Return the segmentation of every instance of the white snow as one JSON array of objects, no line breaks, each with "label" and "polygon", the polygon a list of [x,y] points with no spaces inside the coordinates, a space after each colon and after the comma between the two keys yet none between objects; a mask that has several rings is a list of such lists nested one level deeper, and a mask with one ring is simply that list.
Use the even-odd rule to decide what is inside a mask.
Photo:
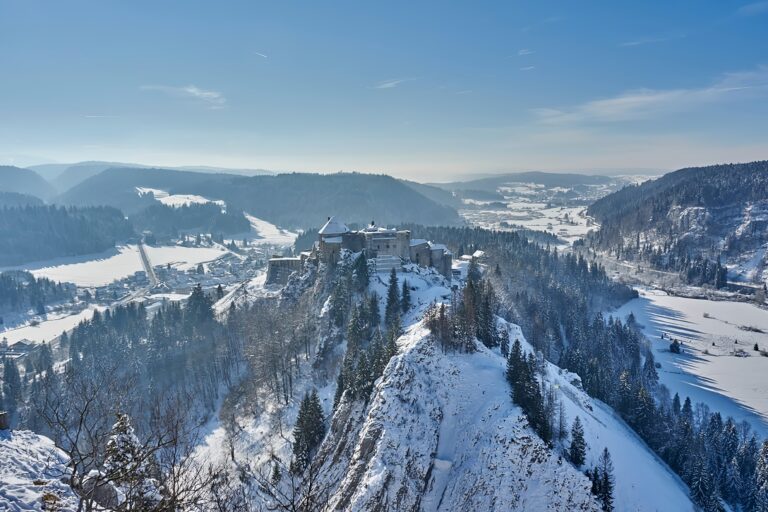
[{"label": "white snow", "polygon": [[48,314],[46,320],[40,321],[37,326],[29,325],[4,331],[0,331],[0,339],[7,338],[9,345],[13,344],[24,339],[35,342],[40,343],[44,341],[49,342],[63,332],[71,330],[81,322],[86,321],[91,319],[95,310],[103,310],[104,308],[96,306],[91,306],[78,313],[66,315]]},{"label": "white snow", "polygon": [[245,216],[251,225],[253,231],[255,231],[258,237],[255,241],[259,243],[283,246],[292,246],[297,236],[297,233],[282,229],[271,223],[253,216],[246,213]]},{"label": "white snow", "polygon": [[[714,410],[738,420],[746,420],[763,436],[768,435],[768,359],[752,349],[756,342],[761,349],[768,349],[768,311],[745,302],[715,301],[671,296],[660,290],[639,288],[640,297],[629,302],[612,314],[624,319],[632,312],[651,342],[657,362],[661,362],[660,381],[683,398],[688,395],[693,402],[701,401]],[[674,354],[669,351],[670,340],[660,338],[662,332],[685,343],[682,354]],[[745,357],[734,355],[743,349]],[[755,328],[761,332],[744,328]]]},{"label": "white snow", "polygon": [[[28,270],[37,277],[45,277],[58,282],[70,282],[83,287],[96,287],[106,285],[116,280],[124,279],[143,269],[137,245],[122,245],[102,253],[69,258],[60,258],[43,262],[31,263],[16,268]],[[153,266],[170,264],[182,270],[192,268],[198,264],[212,261],[228,253],[223,247],[216,247],[152,246],[144,245]]]},{"label": "white snow", "polygon": [[186,247],[178,245],[172,246],[154,246],[144,245],[145,249],[152,265],[153,266],[164,266],[169,264],[181,270],[187,270],[195,267],[201,263],[207,263],[215,260],[229,253],[226,249],[220,246],[210,247]]},{"label": "white snow", "polygon": [[124,245],[106,251],[102,253],[74,257],[58,258],[45,261],[26,264],[15,268],[28,270],[37,277],[45,277],[58,282],[71,282],[81,286],[101,286],[129,276],[138,271],[143,270],[136,245]]},{"label": "white snow", "polygon": [[[69,476],[69,470],[66,466],[68,460],[64,452],[56,448],[52,440],[28,431],[16,431],[0,430],[0,510],[17,512],[28,511],[55,510],[64,512],[77,510],[77,497],[68,485],[64,484],[60,479]],[[44,508],[44,497],[51,508]]]},{"label": "white snow", "polygon": [[143,187],[136,187],[137,193],[144,194],[152,192],[156,200],[168,206],[177,208],[194,204],[199,204],[214,203],[220,206],[223,212],[226,208],[226,203],[221,200],[211,200],[200,195],[188,194],[170,194],[166,191],[158,189]]},{"label": "white snow", "polygon": [[[386,502],[392,508],[409,509],[412,500],[422,492],[419,510],[563,510],[592,509],[589,484],[579,470],[547,450],[528,428],[521,410],[512,403],[505,377],[505,360],[501,355],[482,346],[473,354],[443,354],[421,323],[415,323],[398,342],[400,352],[390,363],[379,381],[364,424],[357,435],[356,446],[343,480],[329,503],[345,510],[361,510]],[[593,466],[605,446],[612,454],[616,478],[615,499],[617,510],[650,511],[693,511],[685,486],[607,406],[592,399],[569,382],[576,377],[548,364],[546,381],[559,388],[569,424],[578,415],[582,420],[588,445],[587,467]],[[511,340],[520,339],[525,349],[530,350],[517,326],[499,321],[509,329]],[[337,460],[338,452],[334,451],[334,461],[342,466],[348,462]]]}]

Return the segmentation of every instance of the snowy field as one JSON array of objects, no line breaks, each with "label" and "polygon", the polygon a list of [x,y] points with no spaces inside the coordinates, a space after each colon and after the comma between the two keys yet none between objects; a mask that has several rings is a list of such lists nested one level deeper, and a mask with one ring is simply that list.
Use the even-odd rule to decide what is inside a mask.
[{"label": "snowy field", "polygon": [[51,314],[47,315],[47,319],[42,321],[36,326],[28,325],[4,331],[0,330],[0,339],[6,338],[11,346],[15,343],[24,339],[39,343],[45,341],[47,342],[60,335],[63,331],[67,331],[72,329],[82,321],[86,321],[91,319],[96,309],[102,310],[103,308],[92,306],[76,314],[66,315],[59,315]]},{"label": "snowy field", "polygon": [[768,282],[768,276],[765,271],[766,267],[766,252],[767,246],[763,246],[756,250],[756,251],[745,253],[740,261],[728,264],[729,279],[736,281],[751,283],[764,283]]},{"label": "snowy field", "polygon": [[[533,202],[518,198],[505,201],[507,209],[468,209],[459,211],[460,215],[471,224],[490,229],[506,229],[504,223],[515,226],[521,226],[528,229],[548,232],[570,242],[582,237],[589,231],[598,228],[587,219],[585,207],[555,207],[547,208],[547,203]],[[473,200],[475,204],[480,203]]]},{"label": "snowy field", "polygon": [[258,243],[282,246],[292,246],[297,236],[297,233],[288,231],[280,228],[273,224],[245,213],[246,218],[251,225],[252,232],[257,236],[253,240]]},{"label": "snowy field", "polygon": [[[623,319],[632,312],[638,323],[643,326],[645,335],[651,340],[657,362],[661,362],[660,379],[672,392],[705,403],[713,410],[740,420],[746,420],[762,435],[768,435],[768,359],[752,349],[756,342],[762,350],[768,350],[768,312],[748,303],[704,300],[670,296],[661,291],[650,289],[639,289],[640,297],[627,303],[612,314]],[[682,355],[669,352],[670,340],[660,338],[661,333],[684,342]]]},{"label": "snowy field", "polygon": [[194,204],[200,204],[213,203],[219,205],[223,212],[226,208],[226,203],[221,200],[211,200],[199,195],[187,194],[170,194],[164,190],[142,187],[136,187],[137,193],[142,194],[153,193],[155,199],[165,205],[176,208],[187,206]]},{"label": "snowy field", "polygon": [[170,265],[181,270],[187,270],[195,267],[200,263],[207,263],[215,260],[229,253],[226,249],[220,246],[214,247],[153,246],[144,245],[145,249],[152,265],[153,266],[161,266]]},{"label": "snowy field", "polygon": [[14,268],[27,270],[37,277],[45,277],[57,282],[72,282],[79,286],[102,286],[131,275],[139,270],[143,270],[137,246],[133,245],[124,245],[109,250],[102,253],[65,258],[60,258],[39,262],[31,263]]},{"label": "snowy field", "polygon": [[[106,285],[114,281],[128,277],[143,269],[137,245],[124,245],[96,255],[87,255],[70,258],[62,258],[30,264],[15,268],[28,270],[37,277],[45,277],[58,282],[70,282],[83,287],[94,287]],[[198,264],[213,261],[228,253],[226,249],[219,247],[208,248],[202,247],[162,246],[157,247],[145,246],[149,258],[153,266],[170,264],[181,270],[192,268]]]}]

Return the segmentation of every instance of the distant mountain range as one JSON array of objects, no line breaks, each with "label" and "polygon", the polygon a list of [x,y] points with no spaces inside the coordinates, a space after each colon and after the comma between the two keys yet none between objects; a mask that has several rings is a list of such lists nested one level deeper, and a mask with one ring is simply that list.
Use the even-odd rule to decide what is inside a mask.
[{"label": "distant mountain range", "polygon": [[[78,184],[110,168],[139,169],[148,169],[154,167],[140,164],[96,161],[88,161],[70,164],[46,164],[29,167],[50,182],[59,193],[63,193]],[[258,169],[236,169],[205,166],[183,166],[179,167],[164,167],[164,169],[186,171],[202,173],[223,173],[249,176],[274,174],[270,171]]]},{"label": "distant mountain range", "polygon": [[49,183],[38,174],[32,170],[9,166],[0,166],[0,192],[11,192],[21,194],[31,195],[43,199],[47,199],[55,195],[55,190]]},{"label": "distant mountain range", "polygon": [[546,187],[574,187],[580,185],[599,185],[612,183],[616,179],[609,176],[576,174],[572,173],[551,173],[535,171],[527,172],[503,174],[495,175],[472,180],[429,184],[435,187],[447,190],[471,190],[489,192],[495,192],[500,187],[510,183],[533,183],[542,185]]}]

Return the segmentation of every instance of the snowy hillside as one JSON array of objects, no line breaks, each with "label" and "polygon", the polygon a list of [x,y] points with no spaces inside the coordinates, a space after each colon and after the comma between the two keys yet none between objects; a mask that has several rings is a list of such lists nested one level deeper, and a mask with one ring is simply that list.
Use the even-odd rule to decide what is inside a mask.
[{"label": "snowy hillside", "polygon": [[68,473],[66,455],[54,446],[53,441],[28,431],[14,431],[0,430],[0,510],[21,511],[37,511],[44,510],[73,511],[77,509],[77,497],[69,486],[61,481]]},{"label": "snowy hillside", "polygon": [[[435,271],[408,265],[397,275],[400,283],[407,279],[414,307],[402,318],[405,332],[398,340],[398,354],[391,359],[368,401],[343,399],[334,412],[331,407],[338,367],[324,367],[310,361],[303,362],[303,376],[294,383],[294,399],[286,405],[260,394],[256,408],[249,402],[233,406],[238,411],[260,410],[254,415],[239,415],[235,436],[226,434],[224,417],[214,424],[198,454],[208,460],[226,461],[229,442],[239,463],[262,465],[274,456],[284,461],[291,460],[292,431],[297,415],[299,398],[316,387],[330,428],[314,460],[315,488],[326,497],[331,510],[600,510],[583,470],[594,467],[604,447],[612,453],[616,486],[614,492],[616,510],[640,511],[693,510],[686,487],[609,407],[592,399],[579,388],[579,377],[544,362],[547,386],[558,390],[568,425],[580,416],[588,446],[585,467],[576,468],[558,454],[561,448],[549,449],[531,429],[521,409],[513,404],[505,376],[506,362],[497,349],[491,350],[478,343],[475,353],[443,353],[420,318],[430,303],[450,301],[450,284]],[[257,297],[290,295],[298,280],[280,292],[263,288],[263,278],[248,282],[247,294],[237,290],[222,298],[216,309],[223,313],[233,301],[239,306]],[[510,341],[520,340],[525,351],[531,351],[518,326],[498,320],[499,326],[508,332]],[[387,274],[372,274],[368,291],[385,297]],[[328,325],[327,301],[320,294],[315,298],[319,325]],[[312,272],[299,277],[309,280]]]},{"label": "snowy hillside", "polygon": [[[504,374],[506,362],[502,356],[479,345],[475,354],[443,354],[422,323],[416,323],[398,342],[401,353],[392,360],[378,383],[362,422],[353,406],[345,403],[337,412],[330,432],[319,455],[329,479],[339,479],[330,500],[332,507],[343,510],[411,509],[434,510],[596,510],[587,477],[547,448],[530,429],[521,410],[512,404]],[[549,364],[547,380],[560,389],[569,424],[578,414],[583,422],[588,445],[587,467],[593,466],[604,446],[612,453],[615,469],[617,510],[659,511],[664,510],[693,510],[686,487],[609,408],[593,400],[569,382],[578,378]],[[523,338],[517,325],[507,324],[511,340]]]},{"label": "snowy hillside", "polygon": [[[329,502],[334,510],[599,510],[590,492],[588,479],[550,451],[527,427],[521,411],[511,403],[503,371],[503,359],[487,352],[470,355],[442,355],[422,324],[416,324],[398,342],[402,354],[392,360],[376,388],[364,421],[359,425],[341,408],[319,457],[326,457],[326,466],[345,467],[339,484]],[[357,430],[355,443],[349,446],[349,429]],[[340,450],[344,459],[337,459]]]}]

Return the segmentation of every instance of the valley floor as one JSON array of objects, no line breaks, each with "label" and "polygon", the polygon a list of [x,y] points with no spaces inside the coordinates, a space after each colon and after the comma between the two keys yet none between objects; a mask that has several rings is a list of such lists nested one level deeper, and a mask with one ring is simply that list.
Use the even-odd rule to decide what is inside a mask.
[{"label": "valley floor", "polygon": [[[650,288],[638,288],[640,296],[611,313],[624,320],[631,312],[653,346],[657,362],[661,364],[659,371],[660,381],[674,393],[691,397],[692,401],[705,403],[713,410],[737,420],[747,420],[762,437],[768,435],[768,359],[753,349],[756,343],[762,351],[768,349],[768,311],[745,302],[717,301],[671,296],[662,291]],[[669,351],[670,337],[684,343],[681,355]]]}]

